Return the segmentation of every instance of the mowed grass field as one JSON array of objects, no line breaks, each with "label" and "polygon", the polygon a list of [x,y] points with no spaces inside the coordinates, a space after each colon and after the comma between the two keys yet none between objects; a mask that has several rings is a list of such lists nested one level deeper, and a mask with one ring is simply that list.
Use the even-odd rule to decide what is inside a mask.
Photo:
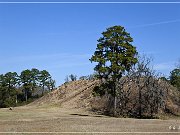
[{"label": "mowed grass field", "polygon": [[[145,119],[123,118],[116,118],[100,115],[95,115],[81,109],[68,109],[56,107],[33,107],[26,106],[22,107],[13,108],[13,110],[8,110],[10,108],[0,109],[0,134],[12,134],[14,131],[17,134],[75,134],[126,134],[130,135],[141,134],[150,134],[154,135],[156,134],[160,135],[171,134],[176,135],[174,134],[180,135],[180,129],[177,129],[180,125],[180,118],[160,119]],[[174,130],[169,129],[169,126],[177,126]]]}]

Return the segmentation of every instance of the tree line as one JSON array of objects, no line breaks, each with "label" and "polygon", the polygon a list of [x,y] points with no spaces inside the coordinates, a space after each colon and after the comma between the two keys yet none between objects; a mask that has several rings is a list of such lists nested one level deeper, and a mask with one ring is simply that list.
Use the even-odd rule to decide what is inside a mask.
[{"label": "tree line", "polygon": [[27,103],[28,101],[43,95],[46,91],[52,91],[55,87],[55,80],[52,79],[52,77],[48,71],[44,70],[41,71],[35,68],[30,69],[32,70],[27,69],[22,71],[19,76],[16,72],[9,72],[5,74],[1,74],[0,77],[0,107],[3,108],[1,107],[18,106],[16,105],[23,103],[21,102],[25,102]]}]

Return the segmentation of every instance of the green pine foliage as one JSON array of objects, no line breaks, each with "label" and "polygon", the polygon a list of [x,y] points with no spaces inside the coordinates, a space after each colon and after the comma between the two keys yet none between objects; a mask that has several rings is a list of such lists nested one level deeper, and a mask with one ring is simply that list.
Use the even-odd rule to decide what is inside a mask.
[{"label": "green pine foliage", "polygon": [[170,74],[171,74],[170,77],[170,81],[172,85],[178,88],[179,91],[180,89],[180,68],[174,68],[176,69],[172,70]]},{"label": "green pine foliage", "polygon": [[[101,94],[108,92],[110,94],[114,97],[114,114],[115,116],[116,104],[117,88],[117,84],[121,78],[123,74],[127,72],[131,69],[132,65],[136,64],[138,60],[137,59],[137,53],[136,49],[137,48],[132,45],[133,39],[128,32],[126,32],[125,28],[121,26],[112,26],[114,27],[107,28],[107,30],[106,31],[102,33],[102,37],[99,38],[96,50],[90,60],[92,62],[96,62],[97,64],[94,69],[97,73],[97,77],[102,80],[104,84],[101,86],[102,90],[99,89],[100,90],[97,89],[98,92],[99,90]],[[101,91],[103,90],[107,92],[105,92]]]},{"label": "green pine foliage", "polygon": [[[0,76],[0,108],[3,107],[17,106],[18,105],[25,101],[27,104],[27,101],[33,101],[33,99],[39,97],[45,90],[48,91],[52,91],[55,87],[55,80],[53,80],[49,72],[45,70],[41,71],[40,71],[37,69],[34,68],[30,70],[29,69],[25,70],[22,71],[20,75],[19,75],[15,72],[9,72],[3,75],[2,73]],[[40,93],[37,92],[41,91],[40,92]]]},{"label": "green pine foliage", "polygon": [[126,71],[130,70],[131,66],[137,62],[137,57],[136,59],[137,54],[136,47],[135,47],[132,45],[133,39],[130,35],[130,34],[126,32],[124,27],[118,26],[114,26],[109,28],[104,32],[102,33],[103,37],[101,37],[98,41],[97,47],[96,50],[90,60],[92,62],[97,62],[97,64],[95,68],[93,69],[99,73],[99,77],[102,78],[109,78],[110,75],[111,77],[111,79],[114,80],[119,79],[121,78],[123,73]]}]

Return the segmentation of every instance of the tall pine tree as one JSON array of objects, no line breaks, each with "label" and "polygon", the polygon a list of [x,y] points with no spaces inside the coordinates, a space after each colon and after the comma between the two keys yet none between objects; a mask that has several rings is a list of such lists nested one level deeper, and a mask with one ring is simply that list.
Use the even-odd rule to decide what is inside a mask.
[{"label": "tall pine tree", "polygon": [[107,30],[106,31],[102,33],[103,37],[99,38],[96,50],[90,60],[92,62],[96,62],[97,64],[94,69],[98,74],[98,78],[100,78],[106,87],[107,88],[102,90],[104,90],[104,94],[107,89],[107,92],[113,96],[114,100],[114,116],[116,116],[116,106],[117,88],[117,84],[125,72],[130,70],[131,66],[135,64],[137,61],[137,53],[136,49],[137,48],[132,45],[133,39],[130,35],[130,34],[126,32],[125,28],[121,26],[112,26],[114,27],[107,28]]}]

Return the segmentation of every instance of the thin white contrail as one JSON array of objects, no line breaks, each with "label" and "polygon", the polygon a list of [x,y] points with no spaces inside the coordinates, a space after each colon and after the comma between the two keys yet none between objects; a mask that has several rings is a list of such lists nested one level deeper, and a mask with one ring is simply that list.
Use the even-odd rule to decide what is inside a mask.
[{"label": "thin white contrail", "polygon": [[158,25],[165,24],[173,23],[180,22],[180,19],[178,19],[176,20],[162,21],[163,22],[152,23],[139,25],[133,26],[128,28],[132,28],[145,27]]}]

